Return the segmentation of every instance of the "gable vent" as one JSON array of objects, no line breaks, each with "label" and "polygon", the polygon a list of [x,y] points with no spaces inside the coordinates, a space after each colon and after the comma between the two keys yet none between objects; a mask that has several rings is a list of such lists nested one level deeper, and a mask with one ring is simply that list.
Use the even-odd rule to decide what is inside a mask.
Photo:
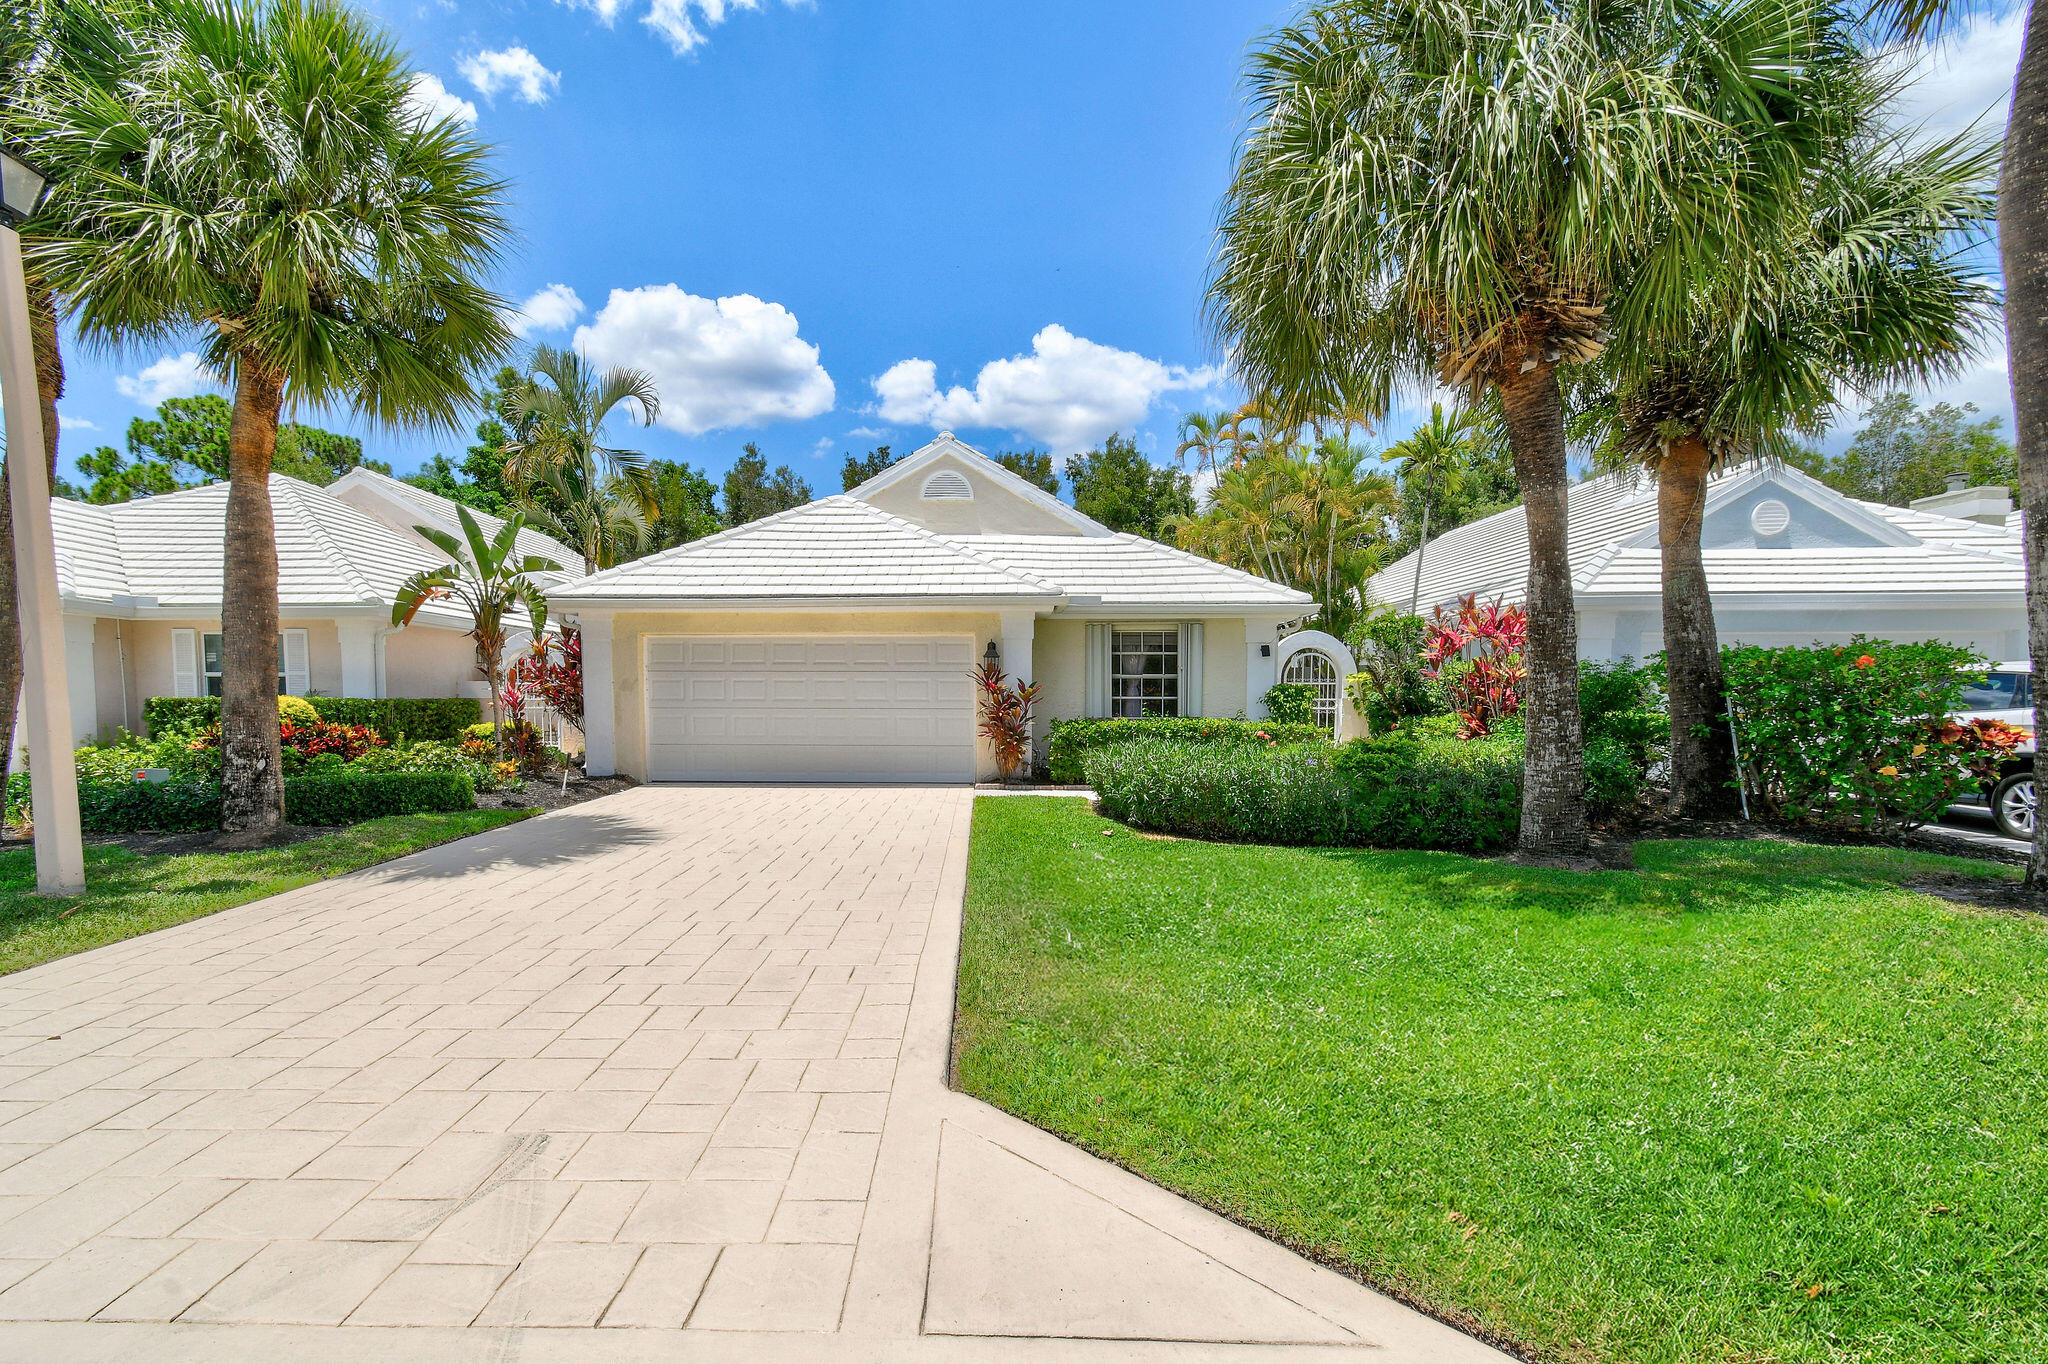
[{"label": "gable vent", "polygon": [[1750,515],[1751,528],[1758,537],[1767,538],[1783,534],[1789,527],[1791,520],[1790,510],[1784,502],[1776,499],[1768,499],[1755,504]]},{"label": "gable vent", "polygon": [[942,470],[932,474],[923,482],[921,495],[925,499],[973,499],[972,486],[965,475],[955,470]]}]

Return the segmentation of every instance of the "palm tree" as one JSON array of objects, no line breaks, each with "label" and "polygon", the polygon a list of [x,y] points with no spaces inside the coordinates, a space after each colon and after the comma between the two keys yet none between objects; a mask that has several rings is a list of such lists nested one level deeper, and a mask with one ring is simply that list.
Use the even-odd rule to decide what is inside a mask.
[{"label": "palm tree", "polygon": [[1422,491],[1420,532],[1409,614],[1417,614],[1424,556],[1428,545],[1432,501],[1444,492],[1455,490],[1459,472],[1470,456],[1474,444],[1473,432],[1480,418],[1468,409],[1458,408],[1447,414],[1441,403],[1435,403],[1429,421],[1418,427],[1409,437],[1387,450],[1385,458],[1401,460],[1403,480],[1413,480]]},{"label": "palm tree", "polygon": [[1802,136],[1808,60],[1833,34],[1807,0],[1647,3],[1582,0],[1351,0],[1319,6],[1256,49],[1248,78],[1255,115],[1226,198],[1209,298],[1210,321],[1251,389],[1302,415],[1433,382],[1499,398],[1529,525],[1527,746],[1520,846],[1531,856],[1578,858],[1588,845],[1577,687],[1576,623],[1566,542],[1566,450],[1559,376],[1596,357],[1609,341],[1638,344],[1681,319],[1691,276],[1749,252],[1746,190],[1758,169],[1730,151],[1725,119],[1768,121],[1785,147]]},{"label": "palm tree", "polygon": [[1657,478],[1663,632],[1670,713],[1671,812],[1696,819],[1724,812],[1731,798],[1734,757],[1720,718],[1726,714],[1717,628],[1700,546],[1708,478],[1715,469],[1752,457],[1774,458],[1824,428],[1841,394],[1955,376],[1996,317],[1997,297],[1962,255],[1983,240],[1993,219],[1993,148],[1958,140],[1931,147],[1904,146],[1886,123],[1884,89],[1852,75],[1840,81],[1842,130],[1832,152],[1812,159],[1803,212],[1787,216],[1768,269],[1709,277],[1697,288],[1691,333],[1669,348],[1613,356],[1606,450],[1654,470]]},{"label": "palm tree", "polygon": [[649,526],[631,489],[620,476],[600,473],[587,451],[542,468],[537,481],[527,484],[519,505],[528,522],[579,551],[586,575],[610,567],[636,555],[646,542]]},{"label": "palm tree", "polygon": [[560,570],[562,566],[541,556],[517,554],[516,540],[526,521],[518,512],[507,518],[493,538],[486,539],[469,508],[457,506],[462,539],[432,527],[416,526],[415,531],[449,556],[448,564],[417,572],[401,584],[393,604],[392,625],[406,627],[429,602],[446,600],[459,603],[470,615],[478,669],[489,684],[497,758],[503,760],[503,700],[500,679],[510,633],[506,621],[521,605],[526,609],[533,639],[540,640],[546,628],[547,605],[544,593],[529,575]]},{"label": "palm tree", "polygon": [[41,135],[71,172],[56,222],[32,252],[88,342],[123,344],[201,333],[205,361],[234,388],[223,587],[223,824],[228,842],[257,842],[283,818],[276,707],[277,569],[269,481],[283,404],[341,405],[367,421],[453,430],[474,397],[473,376],[509,346],[504,301],[480,285],[508,236],[502,183],[488,171],[485,148],[455,122],[425,118],[408,104],[410,73],[389,36],[337,0],[151,0],[152,29],[137,67],[113,90],[73,89]]},{"label": "palm tree", "polygon": [[1213,479],[1219,471],[1219,457],[1228,444],[1228,414],[1189,413],[1183,416],[1178,429],[1180,440],[1176,448],[1176,459],[1184,468],[1189,453],[1195,454],[1197,475],[1206,469]]},{"label": "palm tree", "polygon": [[648,521],[658,516],[658,500],[646,457],[639,452],[604,445],[604,428],[611,415],[627,401],[637,406],[642,425],[652,425],[660,412],[660,400],[651,374],[644,370],[620,366],[599,371],[578,351],[537,346],[524,381],[508,392],[506,406],[513,432],[507,444],[506,479],[515,488],[543,478],[549,470],[580,464],[598,472],[628,495]]}]

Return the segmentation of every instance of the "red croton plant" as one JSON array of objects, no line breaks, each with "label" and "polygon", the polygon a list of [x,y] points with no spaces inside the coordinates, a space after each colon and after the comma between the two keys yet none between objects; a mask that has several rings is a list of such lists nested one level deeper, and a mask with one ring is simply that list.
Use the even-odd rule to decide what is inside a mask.
[{"label": "red croton plant", "polygon": [[1022,767],[1027,765],[1031,756],[1033,711],[1041,690],[1037,684],[1010,684],[998,661],[985,660],[972,675],[979,692],[979,734],[989,741],[996,759],[1001,779],[1007,781]]},{"label": "red croton plant", "polygon": [[564,629],[559,636],[544,636],[535,640],[526,654],[516,660],[510,672],[503,700],[507,715],[518,715],[529,700],[539,700],[580,731],[583,724],[583,695],[579,631]]},{"label": "red croton plant", "polygon": [[1458,718],[1460,738],[1476,738],[1488,734],[1499,721],[1519,713],[1526,670],[1523,657],[1528,627],[1527,614],[1520,606],[1505,606],[1497,599],[1481,606],[1473,593],[1462,598],[1454,615],[1437,607],[1426,631],[1423,653],[1425,676],[1442,684],[1447,700]]}]

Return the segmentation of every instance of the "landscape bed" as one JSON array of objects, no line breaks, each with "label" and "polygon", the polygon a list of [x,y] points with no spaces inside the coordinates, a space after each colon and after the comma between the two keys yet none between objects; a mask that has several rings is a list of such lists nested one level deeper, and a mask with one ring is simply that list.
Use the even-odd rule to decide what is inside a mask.
[{"label": "landscape bed", "polygon": [[1133,833],[1072,800],[980,800],[975,813],[955,1043],[959,1087],[1413,1302],[1548,1359],[1582,1361],[2048,1360],[2048,1033],[2040,982],[2048,977],[2048,919],[1960,907],[1904,887],[1911,878],[2010,879],[2008,869],[1892,849],[1767,842],[1638,843],[1636,871],[1568,874],[1440,853],[1221,845]]}]

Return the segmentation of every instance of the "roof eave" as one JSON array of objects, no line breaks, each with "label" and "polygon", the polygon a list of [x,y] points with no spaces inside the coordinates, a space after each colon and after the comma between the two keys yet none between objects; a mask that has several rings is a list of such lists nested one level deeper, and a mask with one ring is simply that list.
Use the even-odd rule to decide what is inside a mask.
[{"label": "roof eave", "polygon": [[823,594],[804,596],[733,596],[705,598],[653,596],[583,596],[568,594],[551,594],[550,607],[558,613],[571,614],[580,611],[655,613],[782,612],[832,610],[895,611],[922,612],[1030,607],[1053,611],[1073,599],[1061,594],[1004,594],[939,596],[914,595],[862,597]]}]

